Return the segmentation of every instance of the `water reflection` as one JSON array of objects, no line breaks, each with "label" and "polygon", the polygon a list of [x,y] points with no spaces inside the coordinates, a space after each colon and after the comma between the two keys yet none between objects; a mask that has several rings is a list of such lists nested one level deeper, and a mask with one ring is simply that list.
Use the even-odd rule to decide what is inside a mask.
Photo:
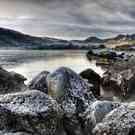
[{"label": "water reflection", "polygon": [[86,51],[57,51],[59,50],[55,51],[23,51],[6,51],[6,53],[4,53],[4,49],[3,51],[0,51],[0,58],[4,60],[3,62],[1,59],[1,65],[5,68],[10,71],[14,70],[15,72],[20,73],[26,77],[28,78],[28,80],[27,82],[40,72],[44,70],[50,71],[51,72],[55,70],[59,67],[63,66],[68,67],[72,69],[78,73],[85,69],[90,68],[91,68],[101,75],[102,75],[103,71],[99,66],[98,68],[95,64],[95,61],[89,62],[86,57]]}]

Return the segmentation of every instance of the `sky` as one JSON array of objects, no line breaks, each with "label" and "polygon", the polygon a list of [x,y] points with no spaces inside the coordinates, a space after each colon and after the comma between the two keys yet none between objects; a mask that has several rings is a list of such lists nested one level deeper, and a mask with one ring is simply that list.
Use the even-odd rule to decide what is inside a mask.
[{"label": "sky", "polygon": [[97,36],[103,38],[114,36],[118,34],[135,33],[135,0],[0,0],[0,27],[10,28],[18,31],[36,36],[46,36],[67,39],[82,39],[86,38],[90,36]]}]

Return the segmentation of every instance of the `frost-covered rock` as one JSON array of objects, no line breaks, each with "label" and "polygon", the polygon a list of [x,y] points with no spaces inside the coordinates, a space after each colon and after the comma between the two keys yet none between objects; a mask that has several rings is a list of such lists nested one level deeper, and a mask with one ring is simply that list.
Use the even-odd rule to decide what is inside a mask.
[{"label": "frost-covered rock", "polygon": [[49,95],[50,95],[59,100],[62,98],[63,101],[65,97],[69,98],[73,100],[81,100],[85,102],[87,104],[92,103],[90,102],[95,101],[95,98],[92,92],[91,91],[91,85],[90,85],[85,81],[76,73],[70,69],[65,67],[61,67],[52,73],[48,75],[47,79],[48,87],[48,91]]},{"label": "frost-covered rock", "polygon": [[135,133],[135,102],[134,102],[127,105],[121,105],[121,106],[117,108],[112,111],[107,115],[106,116],[101,123],[98,124],[93,131],[94,135],[134,135]]},{"label": "frost-covered rock", "polygon": [[114,109],[120,106],[120,103],[107,101],[100,101],[96,100],[98,101],[93,102],[87,109],[83,115],[83,118],[85,122],[84,123],[84,127],[86,128],[85,130],[92,134],[92,132],[91,132],[94,127],[95,127],[97,123],[101,122],[106,115]]},{"label": "frost-covered rock", "polygon": [[93,102],[96,100],[93,94],[92,94],[90,85],[80,77],[80,76],[70,69],[68,68],[62,67],[60,68],[51,74],[49,74],[47,78],[48,86],[48,94],[54,97],[64,110],[64,116],[63,120],[65,131],[66,131],[68,135],[86,135],[83,130],[84,128],[82,127],[83,123],[83,118],[81,117],[82,115],[85,111],[91,104]]},{"label": "frost-covered rock", "polygon": [[47,83],[46,79],[49,73],[48,71],[44,71],[39,74],[33,79],[32,78],[32,82],[31,80],[30,83],[29,82],[28,86],[30,89],[34,89],[44,92],[44,93],[48,93],[47,87]]},{"label": "frost-covered rock", "polygon": [[13,72],[9,72],[0,67],[0,94],[10,93],[24,90],[26,87],[24,83],[24,82],[26,79],[25,77],[17,73]]},{"label": "frost-covered rock", "polygon": [[15,132],[22,131],[27,133],[31,133],[33,135],[55,135],[59,120],[61,117],[63,113],[62,112],[56,101],[47,95],[42,92],[35,90],[30,91],[28,90],[29,91],[15,93],[13,94],[9,94],[1,95],[0,98],[0,129],[2,130]]}]

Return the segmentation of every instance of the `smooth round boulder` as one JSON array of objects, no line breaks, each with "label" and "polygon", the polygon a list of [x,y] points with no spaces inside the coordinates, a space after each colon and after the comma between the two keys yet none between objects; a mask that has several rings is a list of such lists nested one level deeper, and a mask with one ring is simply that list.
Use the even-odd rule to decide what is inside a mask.
[{"label": "smooth round boulder", "polygon": [[48,71],[42,71],[42,72],[38,74],[35,78],[30,81],[28,85],[29,89],[35,89],[41,91],[45,93],[48,93],[47,83],[46,79],[49,73]]},{"label": "smooth round boulder", "polygon": [[94,71],[91,69],[87,69],[83,71],[80,73],[80,75],[83,79],[87,79],[89,81],[87,82],[93,85],[93,87],[92,91],[95,97],[99,98],[100,96],[100,78],[101,78],[99,74],[98,74]]}]

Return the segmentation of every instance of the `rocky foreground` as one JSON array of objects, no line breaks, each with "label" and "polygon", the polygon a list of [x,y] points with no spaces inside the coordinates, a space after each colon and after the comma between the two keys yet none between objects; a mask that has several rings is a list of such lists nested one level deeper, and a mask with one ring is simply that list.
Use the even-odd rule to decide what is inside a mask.
[{"label": "rocky foreground", "polygon": [[91,69],[88,69],[78,74],[66,67],[62,67],[51,73],[47,71],[43,71],[32,80],[31,80],[27,86],[23,82],[27,79],[21,75],[14,72],[9,72],[0,67],[0,135],[135,135],[135,105],[134,98],[135,92],[134,90],[135,86],[134,82],[135,82],[134,64],[135,60],[131,59],[130,61],[125,61],[120,64],[118,63],[109,68],[107,72],[101,77]]}]

